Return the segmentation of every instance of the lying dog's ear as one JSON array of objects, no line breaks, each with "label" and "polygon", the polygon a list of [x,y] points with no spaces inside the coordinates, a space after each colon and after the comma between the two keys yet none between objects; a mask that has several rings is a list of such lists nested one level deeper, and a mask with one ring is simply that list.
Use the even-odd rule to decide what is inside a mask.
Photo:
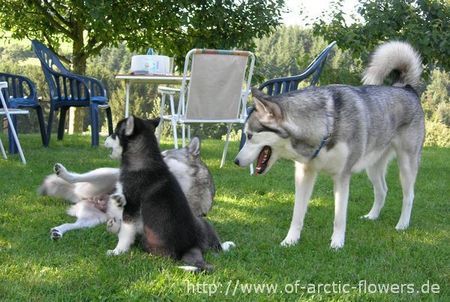
[{"label": "lying dog's ear", "polygon": [[127,119],[125,129],[125,135],[128,136],[132,135],[132,134],[134,130],[134,116],[129,116]]},{"label": "lying dog's ear", "polygon": [[271,101],[264,95],[258,90],[252,89],[253,98],[255,105],[256,112],[255,113],[260,121],[264,123],[268,123],[275,122],[282,119],[282,112],[280,106],[275,102]]},{"label": "lying dog's ear", "polygon": [[200,139],[197,137],[193,137],[191,141],[188,146],[188,150],[190,154],[191,154],[195,157],[199,156],[200,154]]}]

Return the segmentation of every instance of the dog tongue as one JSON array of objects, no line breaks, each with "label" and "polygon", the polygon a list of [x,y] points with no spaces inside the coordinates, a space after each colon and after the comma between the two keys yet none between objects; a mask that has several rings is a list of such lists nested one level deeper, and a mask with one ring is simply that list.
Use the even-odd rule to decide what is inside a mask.
[{"label": "dog tongue", "polygon": [[269,161],[271,154],[271,148],[268,146],[264,146],[260,153],[258,157],[256,169],[256,174],[262,174],[265,170]]}]

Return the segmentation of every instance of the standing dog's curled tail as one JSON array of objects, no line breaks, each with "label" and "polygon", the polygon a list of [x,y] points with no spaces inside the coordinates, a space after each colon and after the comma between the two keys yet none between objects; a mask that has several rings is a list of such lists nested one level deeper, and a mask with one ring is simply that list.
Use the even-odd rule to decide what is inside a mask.
[{"label": "standing dog's curled tail", "polygon": [[420,83],[420,78],[422,71],[422,64],[420,55],[417,52],[409,43],[398,41],[393,41],[380,45],[371,56],[368,68],[365,71],[363,77],[363,85],[382,85],[385,78],[393,71],[397,73],[393,85],[396,86],[402,86],[409,85],[416,89]]}]

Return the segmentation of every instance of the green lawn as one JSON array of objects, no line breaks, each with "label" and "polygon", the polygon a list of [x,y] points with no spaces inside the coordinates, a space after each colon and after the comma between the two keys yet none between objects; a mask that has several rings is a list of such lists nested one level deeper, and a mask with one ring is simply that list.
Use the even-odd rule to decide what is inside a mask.
[{"label": "green lawn", "polygon": [[[425,148],[416,188],[416,196],[410,229],[399,233],[393,229],[401,213],[401,191],[396,164],[391,165],[388,175],[389,191],[385,207],[378,222],[364,221],[358,218],[370,209],[373,197],[371,186],[364,173],[358,174],[352,178],[345,249],[336,252],[329,248],[334,213],[332,183],[328,177],[322,175],[318,180],[306,218],[300,243],[294,247],[282,248],[279,244],[287,233],[291,219],[293,204],[293,163],[281,160],[266,176],[250,177],[247,170],[236,167],[231,160],[237,151],[237,142],[231,145],[227,165],[222,169],[218,169],[223,142],[210,140],[203,142],[202,155],[213,174],[217,189],[215,204],[209,217],[223,240],[233,240],[238,247],[229,253],[207,255],[207,260],[215,266],[215,272],[207,275],[186,273],[177,268],[175,262],[146,254],[135,246],[129,254],[116,257],[107,257],[105,252],[115,246],[117,237],[106,232],[104,224],[93,229],[69,232],[58,242],[50,241],[49,228],[74,219],[65,214],[67,203],[59,199],[37,196],[36,191],[44,176],[51,173],[53,164],[58,161],[76,172],[84,172],[98,167],[119,165],[110,159],[105,148],[91,148],[89,137],[67,136],[63,142],[52,141],[50,149],[41,148],[38,135],[21,135],[28,164],[23,166],[16,155],[0,162],[0,301],[149,301],[160,298],[176,301],[230,300],[271,301],[275,300],[338,301],[400,301],[421,300],[450,301],[449,285],[450,261],[449,227],[450,217],[450,149]],[[394,293],[382,294],[377,288],[389,286]],[[438,290],[440,294],[420,293]],[[255,288],[264,293],[254,293]]]}]

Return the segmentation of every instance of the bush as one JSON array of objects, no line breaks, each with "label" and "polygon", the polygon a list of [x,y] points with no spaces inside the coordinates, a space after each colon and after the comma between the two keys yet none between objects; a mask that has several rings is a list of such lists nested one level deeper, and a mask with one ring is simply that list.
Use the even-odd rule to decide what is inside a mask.
[{"label": "bush", "polygon": [[438,122],[428,121],[427,120],[425,124],[426,132],[425,141],[424,145],[427,146],[450,147],[450,127]]}]

